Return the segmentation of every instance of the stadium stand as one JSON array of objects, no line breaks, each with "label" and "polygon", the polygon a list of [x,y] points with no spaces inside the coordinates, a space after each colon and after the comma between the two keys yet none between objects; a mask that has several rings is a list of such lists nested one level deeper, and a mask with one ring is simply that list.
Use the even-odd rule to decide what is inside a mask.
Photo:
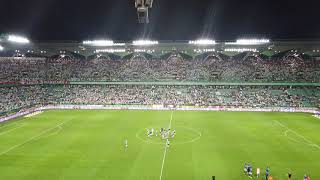
[{"label": "stadium stand", "polygon": [[13,86],[0,88],[1,110],[3,114],[11,111],[33,106],[51,104],[65,104],[84,105],[88,104],[93,105],[165,105],[188,106],[216,106],[239,107],[252,107],[256,108],[271,107],[316,107],[320,102],[320,87],[301,87],[275,86],[174,86],[170,85],[164,86],[156,85],[41,85],[33,85],[31,86]]},{"label": "stadium stand", "polygon": [[[21,109],[49,104],[76,104],[109,105],[117,104],[128,105],[164,105],[187,106],[219,106],[242,107],[319,107],[320,101],[320,57],[315,50],[301,52],[293,49],[294,43],[284,42],[273,46],[266,45],[259,48],[261,52],[232,52],[222,51],[190,53],[190,48],[197,48],[184,43],[178,44],[162,44],[156,47],[158,54],[153,50],[140,49],[138,53],[133,50],[125,50],[125,53],[96,53],[92,54],[93,47],[83,47],[78,44],[38,44],[38,48],[51,47],[44,50],[16,50],[10,49],[0,53],[0,115],[18,111]],[[57,51],[63,45],[76,51],[64,50]],[[287,49],[291,50],[271,51],[272,48]],[[175,50],[174,46],[180,46],[181,51]],[[117,49],[106,49],[111,52]],[[79,46],[83,54],[79,53]],[[154,53],[145,53],[149,51]]]},{"label": "stadium stand", "polygon": [[215,58],[187,60],[176,57],[171,57],[168,59],[154,59],[148,60],[143,58],[137,57],[130,59],[123,59],[113,60],[99,57],[99,58],[86,60],[69,58],[23,58],[19,59],[9,58],[1,58],[0,63],[0,82],[17,81],[32,81],[45,80],[49,81],[56,80],[81,81],[194,81],[217,82],[320,82],[319,76],[320,74],[320,60],[304,60],[298,57],[287,57],[283,59],[274,59],[264,60],[254,57],[250,57],[246,60],[240,59],[230,59],[220,60]]}]

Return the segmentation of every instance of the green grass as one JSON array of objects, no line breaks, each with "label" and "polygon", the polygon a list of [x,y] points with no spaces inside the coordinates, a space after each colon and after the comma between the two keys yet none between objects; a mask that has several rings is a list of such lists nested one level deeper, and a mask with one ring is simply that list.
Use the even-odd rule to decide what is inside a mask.
[{"label": "green grass", "polygon": [[[267,166],[271,167],[271,173],[276,180],[284,180],[288,171],[293,172],[294,179],[302,179],[305,173],[310,174],[312,179],[320,179],[319,163],[320,159],[320,120],[315,118],[311,114],[297,113],[264,113],[242,112],[214,112],[150,111],[136,111],[61,110],[57,111],[47,111],[39,115],[29,118],[22,118],[0,125],[0,179],[23,180],[100,180],[108,179],[116,180],[159,180],[163,163],[162,180],[188,179],[209,180],[214,174],[218,180],[240,180],[249,178],[243,174],[243,166],[245,162],[251,162],[254,168],[260,167],[263,175]],[[165,146],[159,138],[147,138],[144,134],[146,128],[152,128],[169,127],[170,119],[172,127],[178,131],[175,139],[171,140],[171,146],[165,151]],[[125,138],[129,143],[129,148],[125,150],[124,145]]]}]

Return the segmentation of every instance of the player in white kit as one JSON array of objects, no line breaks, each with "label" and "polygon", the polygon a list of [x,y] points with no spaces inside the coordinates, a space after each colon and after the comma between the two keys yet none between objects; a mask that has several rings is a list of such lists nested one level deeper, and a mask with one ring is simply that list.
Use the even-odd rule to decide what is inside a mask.
[{"label": "player in white kit", "polygon": [[125,145],[126,150],[128,147],[128,140],[126,138],[124,143]]}]

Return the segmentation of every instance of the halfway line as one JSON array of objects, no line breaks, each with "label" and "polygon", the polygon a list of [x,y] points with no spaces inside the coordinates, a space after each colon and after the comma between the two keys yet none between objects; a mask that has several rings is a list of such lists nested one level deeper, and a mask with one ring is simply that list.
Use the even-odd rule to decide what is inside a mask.
[{"label": "halfway line", "polygon": [[[162,177],[164,165],[167,151],[167,143],[165,143],[165,150],[164,151],[162,164],[161,169],[160,176],[160,180],[162,180]],[[171,127],[173,116],[173,110],[171,113],[171,116],[169,124],[169,129],[171,129]]]}]

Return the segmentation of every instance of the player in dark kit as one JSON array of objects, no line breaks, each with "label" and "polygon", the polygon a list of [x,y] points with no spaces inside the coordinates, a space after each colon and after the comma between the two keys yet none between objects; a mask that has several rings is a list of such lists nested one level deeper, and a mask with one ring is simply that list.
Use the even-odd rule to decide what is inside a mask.
[{"label": "player in dark kit", "polygon": [[270,176],[270,170],[268,166],[266,169],[266,180],[268,180],[269,174]]},{"label": "player in dark kit", "polygon": [[247,175],[249,175],[250,171],[250,169],[251,165],[249,164],[248,163],[247,170]]},{"label": "player in dark kit", "polygon": [[248,166],[246,162],[244,165],[244,172],[246,175],[248,168]]},{"label": "player in dark kit", "polygon": [[253,169],[251,165],[249,165],[248,172],[249,177],[253,178],[252,177],[253,173]]},{"label": "player in dark kit", "polygon": [[291,180],[292,176],[292,173],[288,173],[288,180]]}]

